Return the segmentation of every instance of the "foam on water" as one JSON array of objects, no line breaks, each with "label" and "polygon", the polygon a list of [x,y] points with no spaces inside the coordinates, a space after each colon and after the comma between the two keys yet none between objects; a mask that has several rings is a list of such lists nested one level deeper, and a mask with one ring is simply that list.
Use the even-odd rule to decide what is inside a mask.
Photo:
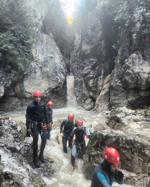
[{"label": "foam on water", "polygon": [[[75,119],[79,118],[83,119],[86,126],[90,127],[90,124],[94,121],[98,121],[105,122],[105,117],[101,114],[97,112],[93,111],[85,111],[72,108],[65,108],[61,109],[54,109],[54,117],[53,115],[54,123],[54,128],[51,132],[51,139],[47,141],[47,144],[45,150],[45,155],[48,157],[52,158],[54,161],[53,167],[55,171],[53,175],[49,178],[43,177],[45,178],[43,178],[49,187],[79,187],[77,186],[84,187],[90,187],[92,181],[85,179],[83,172],[84,163],[83,160],[77,160],[76,168],[74,171],[71,163],[71,151],[69,147],[68,150],[68,154],[63,153],[63,151],[62,144],[58,144],[56,141],[56,137],[58,132],[61,131],[58,129],[60,129],[59,125],[55,128],[55,123],[64,119],[66,119],[69,113],[74,113],[75,115]],[[13,172],[14,172],[21,177],[27,178],[24,180],[25,186],[31,187],[33,186],[29,186],[29,176],[25,173],[26,169],[30,169],[32,171],[30,172],[35,172],[28,164],[26,167],[25,165],[23,169],[22,166],[16,165],[14,164],[13,168]],[[13,112],[8,112],[2,115],[8,115],[12,117],[16,120],[23,121],[25,122],[25,111]],[[12,158],[3,159],[5,157],[5,153],[3,158],[2,156],[3,165],[4,163],[6,166],[6,170],[8,170],[12,171],[11,167],[11,163],[12,164],[18,161],[13,161]],[[114,187],[118,187],[121,186],[116,183],[113,184]],[[122,187],[131,187],[131,186],[123,184]],[[40,146],[40,142],[39,140],[39,144]],[[0,150],[0,154],[2,153]]]}]

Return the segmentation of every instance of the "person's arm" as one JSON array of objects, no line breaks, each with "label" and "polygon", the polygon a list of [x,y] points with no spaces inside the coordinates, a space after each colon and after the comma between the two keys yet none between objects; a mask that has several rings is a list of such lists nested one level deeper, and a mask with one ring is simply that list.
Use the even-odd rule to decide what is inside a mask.
[{"label": "person's arm", "polygon": [[27,108],[26,113],[26,136],[30,137],[30,132],[29,130],[30,126],[29,128],[30,121],[31,116],[30,118],[31,115],[31,111],[30,104]]},{"label": "person's arm", "polygon": [[72,140],[71,143],[73,143],[75,132],[75,128],[71,133]]},{"label": "person's arm", "polygon": [[98,186],[96,187],[113,187],[111,186],[110,185],[107,181],[105,176],[103,176],[105,175],[100,172],[97,173],[97,177],[98,181],[97,179],[98,183]]},{"label": "person's arm", "polygon": [[64,132],[63,131],[63,127],[65,124],[64,120],[61,124],[60,129],[60,133]]},{"label": "person's arm", "polygon": [[84,135],[84,139],[85,137],[85,136],[89,139],[90,139],[90,135],[88,131],[87,130],[86,128]]},{"label": "person's arm", "polygon": [[115,172],[114,177],[117,183],[119,184],[123,184],[124,182],[124,174],[122,173],[123,172],[118,169],[119,170]]},{"label": "person's arm", "polygon": [[48,124],[48,119],[47,112],[45,104],[44,105],[44,116],[47,126]]},{"label": "person's arm", "polygon": [[52,112],[52,117],[51,115],[52,119],[51,117],[52,121],[52,125],[53,123],[53,109]]},{"label": "person's arm", "polygon": [[75,127],[77,127],[77,121],[75,119]]}]

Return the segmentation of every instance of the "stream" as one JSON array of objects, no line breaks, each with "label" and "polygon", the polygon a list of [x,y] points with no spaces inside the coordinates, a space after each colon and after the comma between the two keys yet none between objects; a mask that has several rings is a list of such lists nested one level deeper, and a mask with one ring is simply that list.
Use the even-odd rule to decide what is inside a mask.
[{"label": "stream", "polygon": [[[53,118],[54,126],[52,131],[51,132],[51,139],[47,141],[47,144],[45,149],[45,153],[44,155],[53,159],[54,161],[53,166],[54,170],[54,174],[49,178],[43,177],[45,178],[43,178],[46,183],[48,187],[79,187],[77,186],[84,187],[90,187],[91,181],[86,179],[84,176],[83,171],[84,164],[83,160],[77,160],[76,170],[73,170],[72,166],[70,162],[71,155],[71,151],[69,147],[68,150],[68,154],[63,153],[62,146],[62,144],[58,144],[56,140],[56,137],[60,130],[60,125],[63,120],[66,119],[69,113],[74,113],[75,117],[76,120],[80,118],[84,121],[84,125],[88,128],[92,128],[92,123],[96,121],[97,122],[105,123],[106,118],[105,117],[102,113],[99,113],[95,111],[86,111],[70,108],[64,108],[60,109],[54,109],[53,112]],[[25,122],[25,111],[14,111],[10,112],[6,112],[2,114],[1,115],[13,117],[15,120]],[[125,187],[131,187],[131,186],[123,184],[124,185],[118,185],[117,183],[113,183],[114,187],[120,186]],[[39,140],[39,144],[40,146],[40,142]]]}]

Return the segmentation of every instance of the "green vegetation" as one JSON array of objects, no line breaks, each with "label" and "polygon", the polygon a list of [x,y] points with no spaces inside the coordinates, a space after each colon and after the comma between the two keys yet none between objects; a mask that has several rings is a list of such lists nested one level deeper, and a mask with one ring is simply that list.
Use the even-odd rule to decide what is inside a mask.
[{"label": "green vegetation", "polygon": [[33,28],[31,28],[33,24],[30,17],[27,15],[26,8],[24,4],[24,0],[19,1],[17,0],[10,1],[8,0],[1,0],[0,3],[0,61],[1,67],[5,68],[9,73],[12,69],[18,71],[23,71],[23,70],[30,61],[31,56],[30,51],[31,44],[33,43],[33,38],[32,40],[33,35],[31,29]]},{"label": "green vegetation", "polygon": [[[134,49],[135,50],[133,51],[138,50],[142,51],[145,46],[146,48],[149,44],[150,43],[146,41],[149,41],[150,27],[150,11],[149,13],[150,7],[150,1],[144,0],[113,0],[115,1],[110,1],[106,4],[101,5],[97,8],[101,8],[103,15],[101,13],[101,20],[105,13],[108,16],[112,17],[113,25],[117,28],[118,38],[122,36],[123,33],[130,38],[130,47]],[[120,45],[119,42],[114,45],[113,44],[113,48],[118,49]]]}]

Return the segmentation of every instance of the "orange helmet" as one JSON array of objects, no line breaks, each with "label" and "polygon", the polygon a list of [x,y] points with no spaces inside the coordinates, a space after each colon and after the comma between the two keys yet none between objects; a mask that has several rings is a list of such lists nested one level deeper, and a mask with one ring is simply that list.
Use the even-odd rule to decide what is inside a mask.
[{"label": "orange helmet", "polygon": [[119,164],[120,162],[120,156],[117,150],[111,147],[110,147],[106,149],[103,154],[103,158],[109,162],[113,164]]},{"label": "orange helmet", "polygon": [[54,102],[50,101],[46,104],[48,105],[52,105],[53,107],[53,103]]},{"label": "orange helmet", "polygon": [[78,121],[77,119],[77,125],[83,125],[83,120],[79,119]]},{"label": "orange helmet", "polygon": [[41,97],[42,95],[40,91],[35,91],[37,92],[34,92],[33,96],[36,97],[37,96]]},{"label": "orange helmet", "polygon": [[74,114],[70,113],[68,116],[68,120],[69,119],[73,120],[74,118]]}]

